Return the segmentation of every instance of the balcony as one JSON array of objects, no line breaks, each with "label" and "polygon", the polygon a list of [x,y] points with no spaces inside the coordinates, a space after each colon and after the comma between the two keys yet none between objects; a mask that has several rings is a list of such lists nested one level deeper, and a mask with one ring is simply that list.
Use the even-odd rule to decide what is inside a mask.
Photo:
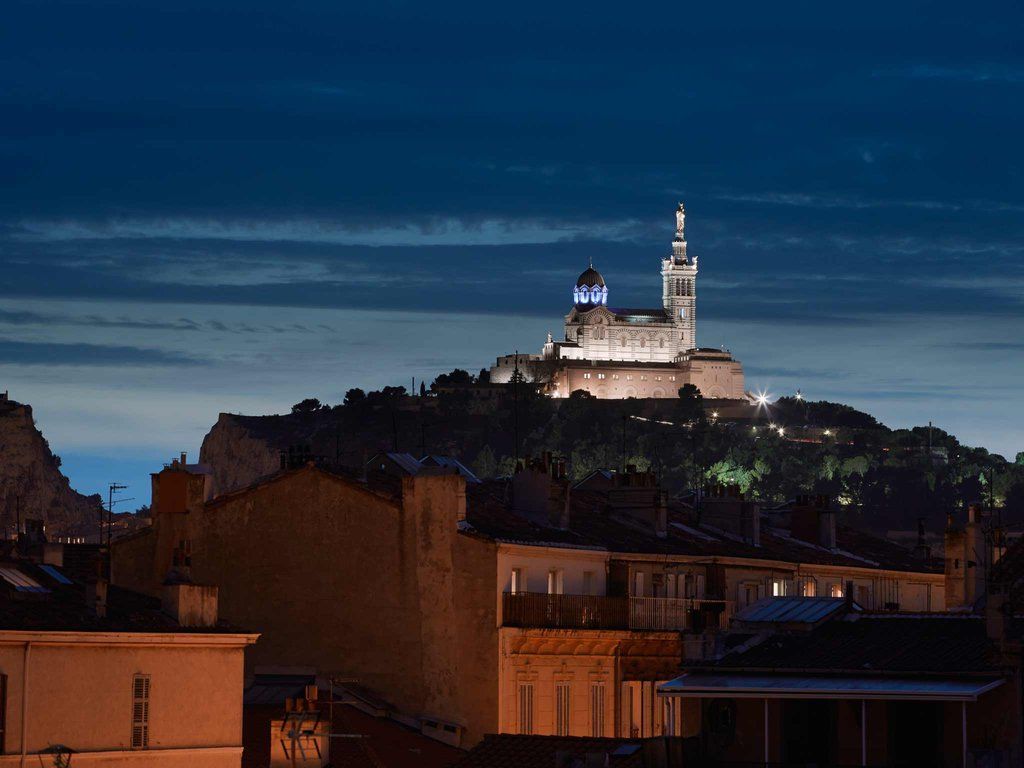
[{"label": "balcony", "polygon": [[502,610],[502,625],[509,627],[667,631],[698,631],[726,629],[731,615],[731,605],[728,601],[687,598],[623,597],[533,593],[503,593]]}]

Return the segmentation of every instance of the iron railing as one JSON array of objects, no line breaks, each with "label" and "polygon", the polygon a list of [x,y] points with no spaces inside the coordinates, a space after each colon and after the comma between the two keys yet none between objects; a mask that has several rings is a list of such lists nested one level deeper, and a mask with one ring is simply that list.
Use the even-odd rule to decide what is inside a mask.
[{"label": "iron railing", "polygon": [[537,593],[503,593],[502,608],[502,625],[512,627],[670,631],[702,631],[706,629],[726,629],[731,615],[731,603],[727,601],[684,598],[624,597]]}]

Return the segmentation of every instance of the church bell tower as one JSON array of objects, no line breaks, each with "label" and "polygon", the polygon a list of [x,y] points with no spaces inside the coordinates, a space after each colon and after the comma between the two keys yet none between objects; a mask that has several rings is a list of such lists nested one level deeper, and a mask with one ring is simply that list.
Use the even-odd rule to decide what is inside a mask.
[{"label": "church bell tower", "polygon": [[672,254],[662,261],[663,293],[663,305],[674,326],[677,353],[682,353],[696,347],[696,293],[697,257],[688,257],[684,231],[685,225],[685,211],[683,203],[679,203],[676,212],[676,229],[672,247]]}]

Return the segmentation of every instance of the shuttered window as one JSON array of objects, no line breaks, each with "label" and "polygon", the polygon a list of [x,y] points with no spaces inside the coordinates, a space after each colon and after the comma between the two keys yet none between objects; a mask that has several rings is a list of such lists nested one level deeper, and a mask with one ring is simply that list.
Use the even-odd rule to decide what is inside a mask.
[{"label": "shuttered window", "polygon": [[146,749],[149,745],[149,716],[150,694],[150,679],[149,675],[135,674],[132,681],[132,721],[131,744],[132,749]]},{"label": "shuttered window", "polygon": [[555,735],[562,736],[566,736],[570,735],[570,683],[567,681],[557,681],[555,688]]},{"label": "shuttered window", "polygon": [[591,684],[591,735],[594,737],[604,737],[605,685],[603,682],[597,682]]},{"label": "shuttered window", "polygon": [[520,683],[518,687],[519,710],[518,717],[518,729],[520,734],[533,734],[533,712],[534,698],[533,700],[534,687],[532,683]]}]

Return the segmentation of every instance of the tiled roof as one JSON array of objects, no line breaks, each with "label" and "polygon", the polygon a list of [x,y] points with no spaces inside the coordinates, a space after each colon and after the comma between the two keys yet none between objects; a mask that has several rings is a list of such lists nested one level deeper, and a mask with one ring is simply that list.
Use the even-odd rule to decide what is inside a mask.
[{"label": "tiled roof", "polygon": [[763,671],[784,669],[806,671],[871,673],[990,673],[998,670],[990,656],[994,646],[987,636],[983,618],[952,614],[909,615],[853,614],[828,622],[811,632],[774,635],[753,646],[725,655],[712,667]]},{"label": "tiled roof", "polygon": [[607,490],[572,490],[569,530],[539,525],[514,512],[510,507],[508,481],[490,481],[467,489],[467,532],[506,542],[583,548],[623,553],[671,554],[688,556],[753,558],[786,562],[938,573],[943,569],[941,560],[922,560],[901,546],[842,525],[837,532],[837,548],[833,550],[792,538],[787,531],[763,525],[758,547],[710,525],[696,523],[692,508],[678,500],[669,502],[667,536],[661,539],[642,524],[607,512]]},{"label": "tiled roof", "polygon": [[489,734],[460,761],[455,764],[455,768],[550,768],[567,763],[556,761],[557,757],[574,758],[582,762],[590,755],[607,755],[607,761],[585,764],[606,765],[610,768],[641,768],[644,764],[643,740],[620,738],[593,738],[502,734]]},{"label": "tiled roof", "polygon": [[6,583],[0,585],[0,630],[26,631],[119,632],[148,633],[187,633],[191,634],[236,633],[243,631],[225,624],[211,627],[183,628],[172,618],[161,611],[161,600],[112,585],[108,587],[106,617],[98,618],[86,601],[85,586],[66,571],[53,569],[73,583],[65,584],[42,568],[28,561],[4,562],[4,567],[15,569],[43,587],[46,591],[27,595],[9,587]]}]

